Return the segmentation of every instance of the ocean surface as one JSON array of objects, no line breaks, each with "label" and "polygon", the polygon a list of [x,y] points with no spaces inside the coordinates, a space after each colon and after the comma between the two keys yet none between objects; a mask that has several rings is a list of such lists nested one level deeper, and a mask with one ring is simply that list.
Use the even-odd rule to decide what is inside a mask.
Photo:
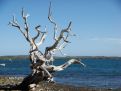
[{"label": "ocean surface", "polygon": [[[59,72],[54,73],[54,80],[58,83],[72,85],[83,87],[88,87],[105,88],[117,88],[121,87],[121,59],[85,59],[81,61],[87,66],[85,67],[84,67],[78,64],[74,64],[67,68],[66,70]],[[0,64],[5,64],[5,66],[1,65],[0,66],[0,75],[17,76],[24,76],[28,75],[31,71],[29,67],[30,63],[29,60],[0,60]],[[55,60],[54,64],[57,65],[63,64],[68,59],[57,59],[59,60]]]}]

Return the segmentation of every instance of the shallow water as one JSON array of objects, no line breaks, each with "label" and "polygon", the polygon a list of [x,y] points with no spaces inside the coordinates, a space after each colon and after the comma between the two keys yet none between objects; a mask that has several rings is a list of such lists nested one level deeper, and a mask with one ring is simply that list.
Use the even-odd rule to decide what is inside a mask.
[{"label": "shallow water", "polygon": [[[86,67],[84,67],[80,65],[74,64],[69,67],[65,70],[61,72],[57,72],[54,74],[55,78],[54,76],[55,81],[59,83],[72,85],[86,87],[94,87],[101,88],[99,87],[106,88],[117,88],[121,87],[121,59],[102,59],[86,59],[81,61],[86,64]],[[4,66],[0,66],[0,75],[8,75],[21,76],[25,76],[29,74],[31,72],[29,66],[29,60],[14,60],[10,61],[6,60],[2,60],[1,59],[0,64],[5,64],[5,68]],[[57,65],[62,64],[66,61],[68,60],[66,59],[58,59],[53,63]]]}]

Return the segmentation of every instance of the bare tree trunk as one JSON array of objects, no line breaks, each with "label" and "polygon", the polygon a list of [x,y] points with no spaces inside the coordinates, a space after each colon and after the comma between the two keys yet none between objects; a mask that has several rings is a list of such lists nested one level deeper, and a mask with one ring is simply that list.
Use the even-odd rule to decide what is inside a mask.
[{"label": "bare tree trunk", "polygon": [[[12,26],[17,28],[22,34],[30,45],[29,58],[30,58],[31,66],[32,71],[31,74],[24,78],[23,82],[19,85],[20,88],[26,90],[30,88],[32,88],[36,87],[37,84],[41,81],[53,82],[53,77],[51,73],[53,72],[60,71],[64,70],[66,68],[70,65],[74,63],[76,63],[81,64],[85,66],[85,65],[78,60],[74,59],[72,59],[67,62],[66,63],[59,66],[56,66],[52,64],[49,63],[55,60],[53,58],[55,51],[59,51],[63,54],[61,50],[70,42],[67,40],[69,36],[72,36],[71,31],[71,26],[72,22],[69,22],[67,28],[61,30],[60,34],[57,37],[58,28],[56,22],[53,21],[52,17],[51,6],[51,2],[50,4],[48,16],[49,21],[54,25],[54,40],[55,42],[50,46],[45,48],[45,52],[43,53],[39,50],[39,46],[43,43],[47,35],[47,31],[45,26],[45,32],[40,31],[40,25],[39,25],[35,27],[35,32],[36,30],[37,34],[36,36],[32,38],[29,33],[29,23],[28,25],[27,21],[29,14],[25,14],[23,8],[21,13],[22,17],[25,27],[23,28],[22,29],[14,15],[13,18],[14,19],[10,22],[8,23]],[[38,38],[40,38],[38,42],[36,42]]]}]

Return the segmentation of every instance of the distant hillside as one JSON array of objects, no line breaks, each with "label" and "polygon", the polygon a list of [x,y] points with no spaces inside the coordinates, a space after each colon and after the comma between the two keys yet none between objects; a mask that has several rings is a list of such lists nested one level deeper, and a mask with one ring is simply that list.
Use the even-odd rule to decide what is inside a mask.
[{"label": "distant hillside", "polygon": [[17,56],[0,56],[0,60],[24,60],[28,59],[28,56],[26,55],[19,55]]},{"label": "distant hillside", "polygon": [[[121,60],[121,57],[114,57],[100,56],[71,56],[61,57],[57,56],[53,58],[58,59],[66,59],[64,58],[69,59],[73,58],[78,59],[114,59]],[[25,60],[29,59],[28,55],[20,55],[16,56],[0,56],[0,60]]]},{"label": "distant hillside", "polygon": [[116,60],[120,59],[121,61],[121,57],[117,57],[109,56],[68,56],[65,58],[75,58],[79,59],[77,58],[82,59],[118,59]]}]

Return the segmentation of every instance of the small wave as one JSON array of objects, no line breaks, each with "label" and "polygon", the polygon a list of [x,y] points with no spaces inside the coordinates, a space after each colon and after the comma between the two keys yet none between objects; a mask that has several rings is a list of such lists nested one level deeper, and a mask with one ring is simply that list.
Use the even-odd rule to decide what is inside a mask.
[{"label": "small wave", "polygon": [[0,64],[0,66],[4,66],[5,68],[5,64],[3,63],[4,64]]}]

